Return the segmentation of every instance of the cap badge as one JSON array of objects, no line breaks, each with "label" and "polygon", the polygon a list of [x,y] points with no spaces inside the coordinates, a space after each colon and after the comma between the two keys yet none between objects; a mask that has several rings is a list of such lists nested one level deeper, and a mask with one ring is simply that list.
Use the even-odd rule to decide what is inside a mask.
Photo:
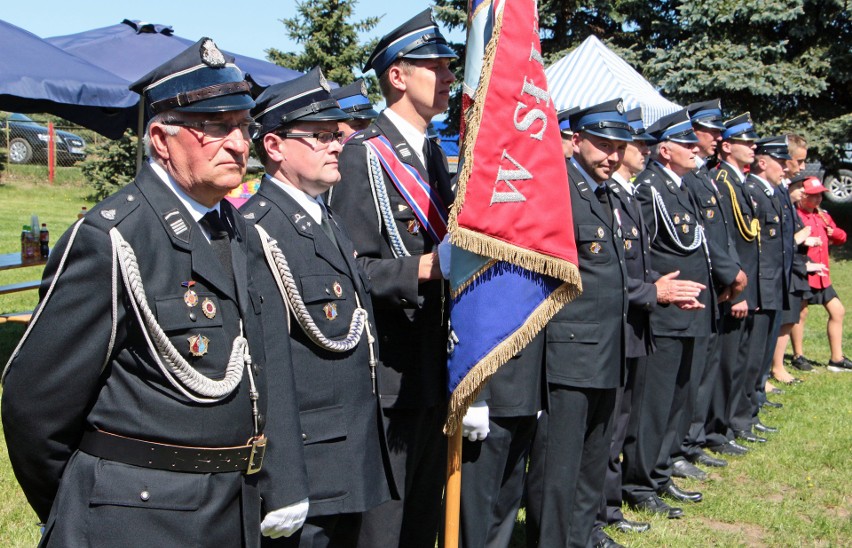
[{"label": "cap badge", "polygon": [[331,89],[326,79],[321,71],[319,71],[319,83],[322,88],[327,92],[331,92]]},{"label": "cap badge", "polygon": [[624,114],[624,110],[625,112],[623,101],[619,101],[616,105],[616,109],[619,114]]},{"label": "cap badge", "polygon": [[207,353],[209,345],[209,339],[205,336],[196,334],[189,337],[188,336],[189,350],[192,356],[200,357]]},{"label": "cap badge", "polygon": [[216,315],[217,309],[213,301],[209,298],[205,298],[201,304],[201,308],[204,315],[209,319],[213,319]]},{"label": "cap badge", "polygon": [[219,68],[224,67],[226,63],[225,58],[221,51],[217,47],[215,43],[210,39],[202,41],[201,48],[201,52],[200,52],[202,61],[207,65],[213,68]]},{"label": "cap badge", "polygon": [[338,314],[336,304],[332,303],[327,303],[323,308],[325,315],[328,320],[335,320]]},{"label": "cap badge", "polygon": [[597,242],[592,242],[590,245],[589,249],[592,254],[598,254],[601,252],[602,248],[601,244]]},{"label": "cap badge", "polygon": [[366,83],[362,80],[361,82],[360,91],[362,95],[367,96],[368,94]]},{"label": "cap badge", "polygon": [[343,295],[343,289],[340,283],[336,281],[335,281],[332,286],[332,291],[334,292],[335,296],[339,298]]}]

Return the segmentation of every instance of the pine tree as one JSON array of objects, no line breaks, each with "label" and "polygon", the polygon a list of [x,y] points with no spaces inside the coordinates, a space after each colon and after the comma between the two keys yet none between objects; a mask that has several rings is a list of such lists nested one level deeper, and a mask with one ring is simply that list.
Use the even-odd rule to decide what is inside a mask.
[{"label": "pine tree", "polygon": [[[273,48],[265,50],[269,60],[284,67],[305,72],[316,66],[321,66],[325,77],[342,86],[349,84],[356,79],[354,71],[360,71],[376,44],[376,39],[360,44],[358,33],[370,31],[379,23],[380,17],[371,17],[355,22],[349,22],[358,0],[306,0],[302,2],[296,2],[297,13],[295,17],[282,19],[287,35],[298,43],[304,45],[304,50],[298,53],[286,52]],[[374,77],[369,77],[368,86],[371,90],[371,99],[375,102],[380,99],[377,82]]]}]

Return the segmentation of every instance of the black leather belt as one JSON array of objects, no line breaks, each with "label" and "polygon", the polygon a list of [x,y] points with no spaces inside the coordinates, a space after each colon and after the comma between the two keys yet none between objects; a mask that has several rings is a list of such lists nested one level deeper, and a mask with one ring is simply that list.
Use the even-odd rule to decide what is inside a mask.
[{"label": "black leather belt", "polygon": [[242,471],[251,474],[258,472],[261,468],[267,441],[264,435],[254,438],[245,446],[213,448],[181,446],[141,440],[97,430],[84,433],[79,449],[84,452],[94,456],[140,467],[183,472],[208,473]]}]

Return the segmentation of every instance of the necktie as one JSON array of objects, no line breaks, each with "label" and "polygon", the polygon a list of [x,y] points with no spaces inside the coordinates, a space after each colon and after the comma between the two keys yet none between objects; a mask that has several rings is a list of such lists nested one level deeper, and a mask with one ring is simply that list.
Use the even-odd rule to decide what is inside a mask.
[{"label": "necktie", "polygon": [[233,282],[234,278],[231,258],[230,241],[230,232],[217,211],[213,210],[208,212],[201,220],[201,224],[207,229],[210,236],[210,242],[229,279]]},{"label": "necktie", "polygon": [[612,210],[606,190],[606,186],[604,184],[600,184],[594,193],[598,200],[601,204],[604,209],[608,219],[610,227],[611,227],[613,219],[612,214]]},{"label": "necktie", "polygon": [[337,245],[337,242],[331,226],[331,222],[325,207],[321,207],[321,219],[320,228],[326,235],[333,244]]}]

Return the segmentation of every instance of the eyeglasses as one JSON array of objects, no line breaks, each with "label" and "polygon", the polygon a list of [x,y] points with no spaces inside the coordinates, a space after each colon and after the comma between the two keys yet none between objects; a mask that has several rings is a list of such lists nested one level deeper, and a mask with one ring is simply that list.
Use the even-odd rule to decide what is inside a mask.
[{"label": "eyeglasses", "polygon": [[230,135],[234,128],[239,128],[241,135],[246,140],[258,138],[261,130],[261,124],[253,121],[244,121],[237,124],[231,124],[226,122],[216,121],[205,121],[195,122],[176,120],[172,121],[162,122],[163,125],[186,127],[200,130],[204,135],[212,140],[219,140],[224,139]]},{"label": "eyeglasses", "polygon": [[323,131],[319,132],[310,133],[290,132],[277,133],[281,138],[315,138],[319,144],[328,145],[335,141],[342,143],[344,135],[342,131]]}]

